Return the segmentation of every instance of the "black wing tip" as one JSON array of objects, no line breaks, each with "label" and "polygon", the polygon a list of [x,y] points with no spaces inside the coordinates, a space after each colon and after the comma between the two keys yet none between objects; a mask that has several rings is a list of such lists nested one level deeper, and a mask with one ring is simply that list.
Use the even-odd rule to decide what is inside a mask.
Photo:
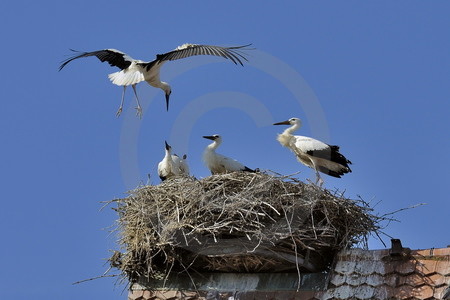
[{"label": "black wing tip", "polygon": [[244,169],[242,171],[253,173],[258,173],[260,171],[259,168],[253,169],[251,169],[246,166],[244,166]]},{"label": "black wing tip", "polygon": [[[244,50],[256,50],[256,48],[247,48],[253,44],[251,42],[250,44],[239,46],[228,48],[230,49],[235,53],[232,53],[240,57],[238,59],[239,64],[242,66],[244,66],[243,62],[239,59],[240,58],[247,62],[249,61],[247,57],[242,53],[238,52]],[[240,51],[235,51],[235,50],[239,50]]]},{"label": "black wing tip", "polygon": [[[192,45],[194,45],[198,47],[219,47],[229,49],[240,49],[254,45],[252,44],[254,43],[244,44],[246,45],[232,46],[222,46],[207,44],[198,44],[192,43]],[[257,48],[250,48],[247,50],[254,50]]]},{"label": "black wing tip", "polygon": [[321,167],[323,168],[319,168],[319,171],[330,176],[337,178],[341,178],[344,174],[349,173],[349,171],[345,169],[342,169],[338,171],[334,171],[327,169],[329,168]]},{"label": "black wing tip", "polygon": [[329,145],[329,146],[331,150],[331,161],[338,163],[342,165],[346,168],[351,171],[350,167],[347,165],[352,164],[352,162],[346,158],[343,154],[339,152],[340,148],[339,146],[335,145]]},{"label": "black wing tip", "polygon": [[339,173],[331,172],[327,172],[329,173],[324,173],[326,174],[333,177],[338,178],[342,178],[342,177]]},{"label": "black wing tip", "polygon": [[62,62],[61,63],[61,64],[58,69],[58,72],[62,70],[72,59],[67,59],[69,60],[66,60]]},{"label": "black wing tip", "polygon": [[326,159],[331,161],[341,166],[339,168],[337,171],[328,169],[328,168],[323,166],[319,166],[318,171],[319,171],[330,176],[340,178],[345,174],[353,172],[352,171],[348,164],[352,164],[350,160],[346,159],[341,153],[337,152],[332,153],[332,155],[327,157],[319,156],[318,157]]},{"label": "black wing tip", "polygon": [[[256,50],[256,48],[249,48],[246,47],[248,47],[253,45],[254,44],[250,43],[249,44],[237,46],[235,46],[225,47],[228,49],[233,49],[249,50]],[[248,48],[245,49],[243,48]]]},{"label": "black wing tip", "polygon": [[211,47],[220,48],[224,50],[225,50],[227,55],[222,55],[223,58],[229,59],[236,65],[240,64],[238,65],[244,66],[243,61],[242,63],[241,59],[248,62],[248,60],[243,53],[238,52],[244,50],[256,50],[256,48],[247,48],[253,44],[249,42],[249,44],[237,46],[217,46],[213,45],[197,44],[197,46],[202,47]]},{"label": "black wing tip", "polygon": [[[75,59],[80,55],[78,54],[79,55],[75,55],[70,57],[65,60],[62,61],[60,67],[59,65],[58,71],[60,71],[70,62]],[[73,48],[69,48],[70,51],[77,53],[81,53],[81,51],[72,49]]]}]

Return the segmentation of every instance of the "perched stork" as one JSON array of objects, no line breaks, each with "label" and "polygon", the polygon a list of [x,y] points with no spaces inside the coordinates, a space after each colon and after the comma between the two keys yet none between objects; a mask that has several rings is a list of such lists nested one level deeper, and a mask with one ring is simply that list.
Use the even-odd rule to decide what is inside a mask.
[{"label": "perched stork", "polygon": [[222,137],[216,134],[211,136],[203,136],[203,138],[213,140],[213,143],[207,146],[203,154],[203,160],[208,168],[211,172],[211,174],[219,174],[233,172],[238,171],[257,172],[245,166],[241,163],[231,158],[222,155],[215,152],[222,142]]},{"label": "perched stork", "polygon": [[171,92],[171,88],[169,84],[160,80],[160,68],[166,61],[170,61],[198,55],[210,55],[223,57],[232,61],[233,63],[243,65],[243,60],[248,61],[241,50],[249,50],[248,45],[228,47],[192,44],[184,44],[171,51],[163,54],[157,54],[155,60],[148,62],[140,60],[135,60],[125,53],[114,49],[107,49],[90,52],[81,52],[71,49],[71,51],[79,53],[62,62],[59,68],[60,71],[69,63],[75,59],[92,56],[96,56],[101,62],[107,62],[112,66],[118,67],[120,71],[107,75],[112,83],[124,87],[120,106],[116,114],[118,117],[121,113],[123,107],[125,91],[127,86],[131,85],[134,91],[136,97],[137,107],[137,116],[142,117],[142,111],[136,91],[136,84],[142,81],[146,81],[151,86],[162,89],[165,93],[167,111],[169,107],[169,99]]},{"label": "perched stork", "polygon": [[162,161],[158,165],[158,174],[161,180],[163,181],[169,178],[173,177],[177,175],[189,175],[189,168],[186,162],[186,156],[185,154],[181,160],[176,154],[172,154],[172,150],[170,145],[165,141],[165,155]]},{"label": "perched stork", "polygon": [[323,181],[319,175],[319,171],[328,175],[339,178],[346,173],[352,172],[349,166],[352,163],[339,152],[339,146],[333,145],[329,145],[318,140],[309,137],[292,135],[293,133],[301,127],[302,123],[300,119],[296,118],[290,118],[289,120],[281,122],[275,123],[272,125],[293,125],[286,129],[282,134],[278,134],[277,140],[279,141],[281,145],[290,149],[296,156],[298,160],[305,165],[315,170],[316,174],[316,184],[322,185]]}]

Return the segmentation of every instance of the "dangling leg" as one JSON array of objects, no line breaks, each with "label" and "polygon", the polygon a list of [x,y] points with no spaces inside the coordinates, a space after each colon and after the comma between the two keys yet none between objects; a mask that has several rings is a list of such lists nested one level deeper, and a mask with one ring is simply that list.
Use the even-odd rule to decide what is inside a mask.
[{"label": "dangling leg", "polygon": [[136,90],[136,84],[133,84],[132,87],[134,91],[136,97],[137,105],[136,109],[137,109],[136,115],[140,118],[142,118],[142,109],[139,102],[138,96]]},{"label": "dangling leg", "polygon": [[122,111],[123,107],[125,93],[127,86],[123,86],[124,90],[123,88],[123,92],[120,106],[116,114],[116,117],[119,117]]}]

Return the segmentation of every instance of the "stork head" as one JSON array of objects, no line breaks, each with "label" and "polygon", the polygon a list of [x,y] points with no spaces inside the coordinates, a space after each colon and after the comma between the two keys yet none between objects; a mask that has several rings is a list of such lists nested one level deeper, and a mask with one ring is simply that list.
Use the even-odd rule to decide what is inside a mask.
[{"label": "stork head", "polygon": [[169,103],[171,91],[171,88],[169,84],[165,82],[161,82],[161,89],[165,92],[166,106],[167,112],[169,108]]},{"label": "stork head", "polygon": [[165,141],[165,148],[168,152],[169,151],[171,150],[171,146]]},{"label": "stork head", "polygon": [[275,125],[294,125],[301,126],[302,124],[301,120],[298,118],[293,117],[293,118],[288,119],[288,120],[272,124]]},{"label": "stork head", "polygon": [[211,136],[203,136],[203,138],[209,139],[215,141],[217,143],[221,143],[222,139],[220,135],[215,134]]}]

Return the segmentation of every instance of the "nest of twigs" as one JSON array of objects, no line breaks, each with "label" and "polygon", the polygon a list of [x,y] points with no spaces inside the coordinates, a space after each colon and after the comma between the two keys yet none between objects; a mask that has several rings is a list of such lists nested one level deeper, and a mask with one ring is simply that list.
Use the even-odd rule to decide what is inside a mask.
[{"label": "nest of twigs", "polygon": [[141,278],[166,278],[169,273],[184,271],[256,272],[299,271],[318,272],[329,268],[335,253],[341,249],[366,242],[368,235],[380,229],[380,218],[372,214],[372,209],[363,200],[351,200],[336,192],[331,192],[313,185],[301,182],[292,177],[273,174],[240,172],[221,175],[215,175],[199,180],[192,177],[181,177],[169,180],[155,186],[144,186],[132,191],[127,198],[114,200],[119,217],[118,224],[122,253],[116,252],[110,259],[111,266],[118,268],[132,283]]}]

